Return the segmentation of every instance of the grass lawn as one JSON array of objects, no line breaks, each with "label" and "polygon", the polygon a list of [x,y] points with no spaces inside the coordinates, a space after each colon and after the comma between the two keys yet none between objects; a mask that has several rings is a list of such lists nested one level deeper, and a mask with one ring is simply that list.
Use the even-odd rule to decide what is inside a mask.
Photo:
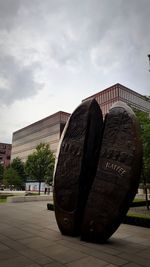
[{"label": "grass lawn", "polygon": [[0,199],[0,204],[2,204],[7,202],[7,198],[3,199]]},{"label": "grass lawn", "polygon": [[143,214],[130,211],[127,214],[126,219],[125,217],[124,223],[138,226],[150,228],[150,214]]},{"label": "grass lawn", "polygon": [[150,219],[150,214],[144,214],[142,213],[143,214],[139,213],[134,212],[136,213],[132,212],[129,211],[127,214],[127,216],[133,217],[142,218]]},{"label": "grass lawn", "polygon": [[145,199],[135,198],[134,198],[133,202],[138,202],[145,201]]}]

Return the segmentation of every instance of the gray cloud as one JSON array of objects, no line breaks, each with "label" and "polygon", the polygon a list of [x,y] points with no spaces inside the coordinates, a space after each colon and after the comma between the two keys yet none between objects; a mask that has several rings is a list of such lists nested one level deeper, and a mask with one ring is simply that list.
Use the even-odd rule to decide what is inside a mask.
[{"label": "gray cloud", "polygon": [[9,0],[3,1],[5,0],[0,0],[0,29],[3,29],[9,31],[13,26],[14,28],[15,21],[16,23],[16,18],[18,14],[19,9],[21,2],[20,0],[12,0],[14,1]]},{"label": "gray cloud", "polygon": [[37,70],[37,65],[33,64],[34,65],[23,66],[21,62],[17,61],[13,56],[9,55],[3,55],[0,55],[0,102],[7,105],[7,104],[11,104],[16,100],[27,98],[31,97],[32,96],[38,92],[42,85],[35,81],[34,76],[34,72],[36,68]]},{"label": "gray cloud", "polygon": [[[150,95],[149,83],[150,78],[147,54],[150,54],[150,37],[149,32],[150,18],[149,14],[150,6],[150,0],[62,0],[0,0],[0,108],[1,124],[0,135],[3,140],[9,140],[6,135],[10,135],[12,129],[23,127],[23,121],[29,123],[39,119],[46,114],[46,116],[61,109],[68,111],[68,106],[71,113],[72,107],[82,99],[117,82],[121,83],[130,88],[135,90],[140,93]],[[30,98],[33,101],[23,101]],[[52,98],[53,92],[56,96]]]},{"label": "gray cloud", "polygon": [[45,14],[47,24],[44,26],[44,30],[50,33],[46,37],[47,41],[49,44],[50,57],[60,66],[67,66],[72,64],[81,65],[88,64],[107,71],[112,70],[117,71],[121,68],[123,72],[129,72],[129,66],[131,71],[136,69],[143,65],[143,61],[146,61],[146,53],[148,53],[150,38],[148,33],[149,29],[150,19],[149,12],[150,8],[150,4],[149,0],[139,1],[141,0],[113,1],[108,0],[104,1],[95,0],[93,1],[86,1],[55,1],[56,5],[51,5],[51,1],[45,1],[44,4],[39,4],[39,9],[42,19],[42,14]]},{"label": "gray cloud", "polygon": [[[99,76],[99,81],[107,79],[107,75],[111,73],[112,77],[120,77],[124,80],[129,80],[133,83],[145,84],[145,87],[149,83],[145,81],[142,68],[148,52],[150,40],[149,32],[150,16],[149,17],[150,4],[149,0],[124,0],[104,0],[106,1],[98,0],[49,0],[25,0],[0,0],[0,91],[1,95],[0,102],[7,104],[22,99],[36,95],[41,88],[41,84],[35,78],[40,71],[49,73],[49,80],[53,80],[50,69],[56,72],[57,78],[57,68],[60,68],[67,72],[73,68],[77,70],[88,72],[89,68]],[[134,79],[135,75],[140,76],[142,80]]]}]

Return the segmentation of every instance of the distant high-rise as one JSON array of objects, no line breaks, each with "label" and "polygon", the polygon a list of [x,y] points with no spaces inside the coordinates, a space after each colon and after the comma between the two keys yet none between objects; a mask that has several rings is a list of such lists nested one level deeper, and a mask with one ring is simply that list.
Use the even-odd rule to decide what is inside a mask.
[{"label": "distant high-rise", "polygon": [[13,133],[12,146],[12,151],[11,158],[12,160],[17,157],[19,157],[22,161],[26,161],[27,158],[29,154],[33,153],[33,152],[38,144],[43,143],[48,143],[50,146],[51,151],[55,154],[56,154],[56,152],[59,140],[64,127],[68,119],[70,114],[65,112],[60,111],[32,124]]},{"label": "distant high-rise", "polygon": [[10,162],[11,155],[11,151],[12,145],[7,143],[0,143],[0,164],[1,164],[5,167],[9,166]]},{"label": "distant high-rise", "polygon": [[102,110],[103,115],[105,115],[109,110],[113,103],[120,100],[126,103],[132,107],[145,112],[150,113],[150,99],[149,99],[146,97],[118,83],[114,85],[95,94],[91,96],[90,96],[83,100],[84,101],[88,99],[90,99],[95,98],[99,104]]}]

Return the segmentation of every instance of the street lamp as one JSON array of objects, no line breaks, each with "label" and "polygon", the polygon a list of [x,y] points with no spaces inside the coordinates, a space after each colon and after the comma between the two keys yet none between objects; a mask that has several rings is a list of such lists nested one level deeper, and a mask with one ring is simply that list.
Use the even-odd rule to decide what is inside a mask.
[{"label": "street lamp", "polygon": [[[148,55],[149,63],[149,68],[150,66],[150,54]],[[149,70],[150,72],[150,69]]]}]

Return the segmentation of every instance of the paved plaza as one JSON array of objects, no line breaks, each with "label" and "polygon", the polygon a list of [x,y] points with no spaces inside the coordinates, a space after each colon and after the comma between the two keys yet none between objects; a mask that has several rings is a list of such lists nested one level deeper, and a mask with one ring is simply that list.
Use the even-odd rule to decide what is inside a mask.
[{"label": "paved plaza", "polygon": [[140,266],[150,266],[150,230],[146,228],[138,227],[122,224],[116,232],[110,239],[108,243],[104,244],[95,244],[83,242],[78,238],[74,238],[63,236],[60,233],[57,227],[55,219],[54,212],[47,210],[47,202],[43,201],[38,202],[18,203],[8,203],[0,205],[0,267],[38,267],[42,266],[47,267],[89,267],[108,266],[106,267],[121,266],[131,267]]}]

